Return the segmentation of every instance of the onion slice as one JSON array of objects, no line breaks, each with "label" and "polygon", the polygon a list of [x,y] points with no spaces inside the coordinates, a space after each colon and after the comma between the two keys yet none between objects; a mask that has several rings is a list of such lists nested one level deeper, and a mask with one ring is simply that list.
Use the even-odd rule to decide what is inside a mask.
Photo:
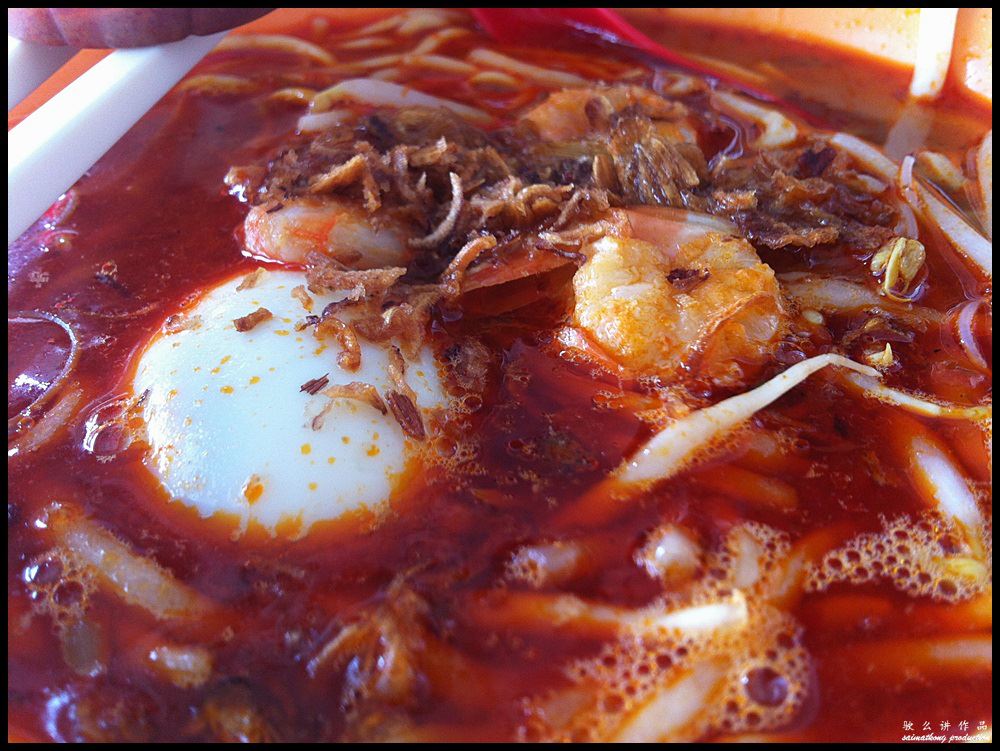
[{"label": "onion slice", "polygon": [[920,8],[919,13],[917,47],[914,68],[909,90],[910,96],[917,99],[923,98],[932,99],[940,95],[946,81],[951,59],[958,14],[958,8]]},{"label": "onion slice", "polygon": [[922,150],[915,154],[917,165],[920,169],[922,175],[951,195],[959,194],[967,182],[967,178],[959,168],[954,165],[948,157],[941,153],[929,150]]},{"label": "onion slice", "polygon": [[757,146],[761,148],[779,148],[793,143],[798,137],[798,130],[796,125],[784,115],[776,110],[758,105],[741,96],[725,92],[717,91],[712,93],[712,100],[720,109],[727,110],[740,116],[751,120],[758,124],[761,130],[756,142]]},{"label": "onion slice", "polygon": [[[918,491],[932,507],[937,508],[944,517],[953,519],[963,527],[970,543],[976,543],[985,524],[983,516],[968,480],[950,456],[946,447],[930,431],[922,430],[909,437],[906,447],[913,479]],[[982,549],[976,551],[981,557]]]},{"label": "onion slice", "polygon": [[979,345],[974,331],[975,317],[980,307],[985,304],[984,298],[970,301],[961,305],[955,320],[955,332],[960,346],[971,362],[976,368],[987,374],[991,374],[991,367]]},{"label": "onion slice", "polygon": [[850,134],[838,132],[829,139],[830,143],[847,153],[869,170],[889,184],[895,183],[898,168],[896,164],[875,147],[867,142]]},{"label": "onion slice", "polygon": [[992,240],[992,130],[990,130],[972,156],[972,165],[976,178],[975,185],[978,189],[977,194],[973,195],[972,203],[976,206],[977,213],[988,237]]},{"label": "onion slice", "polygon": [[957,250],[986,274],[992,280],[992,243],[981,235],[952,208],[935,196],[933,192],[914,178],[913,171],[915,160],[912,156],[906,156],[903,161],[898,172],[897,185],[908,204],[926,220],[933,223]]}]

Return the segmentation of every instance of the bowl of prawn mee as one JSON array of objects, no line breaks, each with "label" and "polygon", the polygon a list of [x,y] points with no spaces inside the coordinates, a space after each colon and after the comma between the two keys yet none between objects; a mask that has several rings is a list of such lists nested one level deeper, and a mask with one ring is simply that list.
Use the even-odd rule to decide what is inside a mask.
[{"label": "bowl of prawn mee", "polygon": [[992,737],[992,105],[954,90],[909,93],[911,70],[805,42],[781,43],[738,29],[697,32],[646,26],[698,62],[686,68],[583,34],[541,45],[496,43],[462,10],[334,13],[281,11],[229,35],[8,250],[8,719],[11,738],[53,741],[896,741],[925,733],[957,741]]}]

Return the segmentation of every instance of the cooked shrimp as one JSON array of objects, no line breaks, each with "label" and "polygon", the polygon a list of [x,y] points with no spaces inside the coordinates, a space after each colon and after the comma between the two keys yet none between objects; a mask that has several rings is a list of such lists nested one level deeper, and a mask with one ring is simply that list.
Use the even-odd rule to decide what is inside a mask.
[{"label": "cooked shrimp", "polygon": [[410,255],[404,230],[399,224],[382,218],[377,228],[366,212],[359,207],[339,201],[302,198],[287,201],[276,208],[252,207],[244,224],[247,251],[255,257],[292,264],[303,264],[310,252],[320,252],[352,268],[367,269],[407,265]]},{"label": "cooked shrimp", "polygon": [[683,120],[687,110],[683,105],[666,100],[645,88],[630,86],[569,89],[551,94],[547,99],[524,115],[524,119],[533,124],[543,139],[551,141],[565,141],[583,138],[601,130],[605,120],[612,113],[621,111],[630,106],[638,106],[655,121],[660,135],[672,141],[695,142],[695,130]]},{"label": "cooked shrimp", "polygon": [[668,376],[685,367],[722,385],[737,383],[747,376],[746,369],[760,363],[779,337],[785,317],[779,285],[771,268],[760,261],[751,245],[744,240],[696,223],[665,220],[657,223],[665,229],[655,245],[632,237],[604,237],[591,245],[588,260],[573,277],[576,296],[574,320],[623,365],[638,374]]}]

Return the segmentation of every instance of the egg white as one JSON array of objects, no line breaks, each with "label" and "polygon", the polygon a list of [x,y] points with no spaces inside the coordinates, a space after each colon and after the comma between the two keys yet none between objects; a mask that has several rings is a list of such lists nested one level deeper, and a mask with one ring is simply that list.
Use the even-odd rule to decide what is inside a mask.
[{"label": "egg white", "polygon": [[[316,340],[311,328],[296,333],[294,324],[343,296],[342,292],[315,296],[310,311],[290,293],[295,287],[306,284],[305,274],[295,271],[266,271],[254,287],[236,291],[243,277],[231,279],[210,290],[184,314],[187,325],[175,333],[159,330],[139,358],[133,382],[134,393],[144,395],[143,410],[149,447],[145,462],[172,498],[194,508],[203,518],[221,514],[238,519],[240,531],[255,522],[273,534],[302,535],[316,522],[335,519],[353,510],[376,509],[391,497],[409,459],[417,449],[389,412],[386,416],[365,402],[336,398],[320,429],[313,430],[312,420],[330,399],[301,391],[302,384],[325,375],[331,384],[370,383],[382,394],[393,387],[388,374],[389,345],[361,340],[362,361],[359,370],[350,373],[336,364],[340,346],[334,339]],[[423,414],[446,405],[433,353],[425,345],[418,359],[407,363],[406,376]],[[263,306],[274,315],[247,332],[238,332],[233,321]]]}]

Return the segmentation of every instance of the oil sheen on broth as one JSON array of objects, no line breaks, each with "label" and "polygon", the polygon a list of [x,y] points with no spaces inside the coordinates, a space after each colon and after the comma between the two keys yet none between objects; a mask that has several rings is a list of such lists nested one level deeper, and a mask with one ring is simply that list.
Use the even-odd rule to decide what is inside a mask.
[{"label": "oil sheen on broth", "polygon": [[992,727],[991,272],[992,150],[989,113],[949,96],[927,108],[954,126],[896,162],[852,134],[875,132],[845,111],[761,102],[739,89],[579,40],[549,49],[495,46],[459,11],[407,11],[350,29],[320,18],[285,35],[229,37],[9,250],[8,720],[14,737],[53,740],[899,740],[908,722]]}]

